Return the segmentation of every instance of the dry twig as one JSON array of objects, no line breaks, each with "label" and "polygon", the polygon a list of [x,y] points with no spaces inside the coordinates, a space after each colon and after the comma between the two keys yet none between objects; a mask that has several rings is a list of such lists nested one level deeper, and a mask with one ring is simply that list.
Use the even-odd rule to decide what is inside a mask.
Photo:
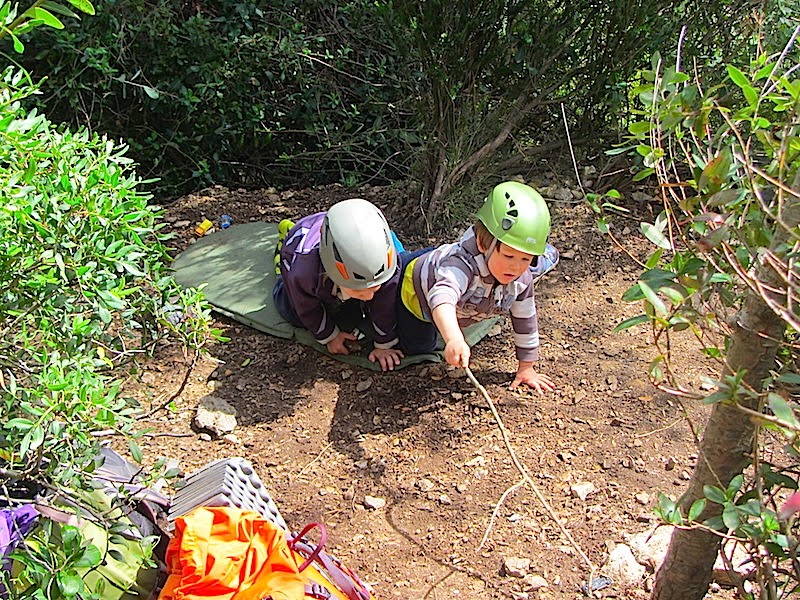
[{"label": "dry twig", "polygon": [[473,384],[481,393],[487,402],[499,428],[506,447],[515,466],[522,476],[524,482],[528,484],[551,518],[589,568],[589,575],[587,581],[587,589],[591,589],[591,584],[594,578],[596,568],[561,522],[543,495],[528,474],[525,468],[520,462],[511,444],[508,433],[496,408],[494,403],[483,385],[479,383],[470,369],[466,366],[465,370],[468,377]]}]

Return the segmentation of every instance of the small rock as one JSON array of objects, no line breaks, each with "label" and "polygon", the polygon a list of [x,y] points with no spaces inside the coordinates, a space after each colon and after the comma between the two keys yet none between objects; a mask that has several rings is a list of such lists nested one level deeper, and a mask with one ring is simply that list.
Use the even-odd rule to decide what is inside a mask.
[{"label": "small rock", "polygon": [[373,382],[371,377],[366,379],[358,382],[356,386],[356,392],[362,392],[368,390],[371,386]]},{"label": "small rock", "polygon": [[607,563],[601,571],[611,578],[616,584],[626,586],[639,584],[646,573],[646,568],[637,562],[630,548],[624,544],[617,544],[610,553]]},{"label": "small rock", "polygon": [[179,220],[174,223],[173,227],[177,229],[182,229],[187,227],[191,225],[191,221],[187,220]]},{"label": "small rock", "polygon": [[342,371],[341,376],[342,379],[345,380],[349,379],[353,374],[354,373],[350,370],[344,370],[346,371]]},{"label": "small rock", "polygon": [[540,589],[550,587],[546,579],[540,575],[527,574],[524,578],[524,582],[525,584],[524,589],[527,591],[536,591]]},{"label": "small rock", "polygon": [[211,435],[207,433],[201,433],[197,436],[201,441],[210,442],[212,439]]},{"label": "small rock", "polygon": [[426,478],[424,478],[417,481],[416,485],[418,489],[423,492],[427,492],[432,490],[435,486],[433,482]]},{"label": "small rock", "polygon": [[648,505],[650,501],[650,495],[645,492],[640,492],[635,495],[635,498],[638,503],[642,505]]},{"label": "small rock", "polygon": [[363,470],[367,469],[369,464],[367,460],[361,459],[363,460],[359,460],[354,463],[356,467],[357,468]]},{"label": "small rock", "polygon": [[688,471],[684,470],[680,473],[680,478],[685,481],[687,481],[691,479],[691,475]]},{"label": "small rock", "polygon": [[673,457],[669,457],[666,462],[665,465],[665,470],[670,471],[674,469],[676,465],[676,461]]},{"label": "small rock", "polygon": [[572,190],[568,188],[559,188],[554,191],[553,195],[554,199],[566,202],[573,200],[574,198]]},{"label": "small rock", "polygon": [[198,429],[207,430],[216,435],[221,436],[233,432],[237,424],[236,418],[237,410],[224,400],[212,395],[207,395],[201,399],[198,405],[194,423]]},{"label": "small rock", "polygon": [[489,331],[487,335],[491,337],[494,337],[498,335],[502,332],[502,325],[499,323],[495,323]]},{"label": "small rock", "polygon": [[505,557],[503,564],[503,571],[506,576],[517,578],[524,578],[530,568],[531,560],[526,558],[512,557]]},{"label": "small rock", "polygon": [[386,504],[386,499],[379,497],[375,497],[367,495],[364,499],[364,505],[368,508],[374,510],[378,510],[384,508]]},{"label": "small rock", "polygon": [[240,445],[241,443],[240,439],[235,434],[231,433],[223,435],[222,437],[223,439],[228,442],[235,445]]},{"label": "small rock", "polygon": [[456,489],[459,493],[463,493],[468,489],[466,484],[460,483],[455,485]]},{"label": "small rock", "polygon": [[449,505],[453,504],[451,499],[448,495],[443,493],[439,496],[438,500],[440,504],[445,505]]},{"label": "small rock", "polygon": [[483,456],[479,455],[474,458],[466,462],[465,465],[470,467],[475,466],[480,466],[478,467],[485,465],[485,459]]},{"label": "small rock", "polygon": [[569,249],[559,254],[561,258],[569,260],[573,260],[574,259],[576,255],[576,251],[572,249]]},{"label": "small rock", "polygon": [[573,485],[569,488],[573,497],[576,497],[583,501],[585,501],[588,496],[596,491],[595,485],[591,482],[580,482]]}]

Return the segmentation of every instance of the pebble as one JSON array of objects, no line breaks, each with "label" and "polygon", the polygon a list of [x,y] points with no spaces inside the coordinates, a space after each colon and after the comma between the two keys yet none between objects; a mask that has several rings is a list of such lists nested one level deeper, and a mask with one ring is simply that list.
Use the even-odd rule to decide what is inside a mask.
[{"label": "pebble", "polygon": [[386,505],[386,499],[379,497],[375,497],[367,495],[364,499],[364,506],[373,510],[378,510],[384,508]]},{"label": "pebble", "polygon": [[526,558],[512,557],[505,557],[503,564],[503,571],[506,576],[517,578],[524,578],[530,568],[531,560]]}]

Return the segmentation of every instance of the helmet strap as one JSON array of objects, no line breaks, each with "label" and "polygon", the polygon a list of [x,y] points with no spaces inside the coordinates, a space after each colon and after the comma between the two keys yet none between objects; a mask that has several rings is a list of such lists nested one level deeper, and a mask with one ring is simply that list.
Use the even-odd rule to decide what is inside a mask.
[{"label": "helmet strap", "polygon": [[487,266],[491,255],[496,248],[498,243],[498,239],[497,238],[493,236],[493,239],[489,247],[484,254],[485,261],[487,262]]}]

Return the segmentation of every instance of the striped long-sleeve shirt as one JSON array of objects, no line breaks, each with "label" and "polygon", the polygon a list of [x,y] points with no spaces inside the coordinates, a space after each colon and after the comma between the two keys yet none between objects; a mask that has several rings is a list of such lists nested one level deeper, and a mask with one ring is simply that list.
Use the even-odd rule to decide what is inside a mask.
[{"label": "striped long-sleeve shirt", "polygon": [[510,313],[517,358],[521,361],[537,361],[540,342],[532,273],[530,269],[515,280],[505,285],[499,284],[489,271],[484,255],[478,248],[473,229],[470,227],[459,242],[438,247],[415,262],[413,274],[414,288],[424,315],[427,319],[431,319],[432,311],[441,304],[451,304],[455,306],[459,324],[462,328],[497,314]]}]

